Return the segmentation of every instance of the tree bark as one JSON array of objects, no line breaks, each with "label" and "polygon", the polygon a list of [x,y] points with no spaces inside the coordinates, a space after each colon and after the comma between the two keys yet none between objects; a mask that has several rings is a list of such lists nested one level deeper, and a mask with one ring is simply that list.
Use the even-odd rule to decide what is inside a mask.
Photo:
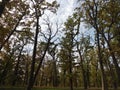
[{"label": "tree bark", "polygon": [[69,78],[70,88],[70,90],[73,90],[73,77],[72,73],[73,75],[72,70],[72,62],[70,58],[69,63],[69,76],[70,74]]},{"label": "tree bark", "polygon": [[64,68],[63,73],[63,78],[64,76],[63,81],[63,86],[66,87],[66,70]]},{"label": "tree bark", "polygon": [[37,18],[36,26],[36,30],[34,40],[35,38],[33,52],[32,59],[31,68],[29,80],[27,87],[27,90],[31,90],[33,87],[35,80],[34,81],[35,69],[35,63],[36,57],[37,43],[39,30],[39,18],[37,10],[38,11],[37,9],[36,11],[36,20]]},{"label": "tree bark", "polygon": [[108,48],[111,56],[113,60],[114,66],[115,64],[115,69],[116,71],[119,84],[120,84],[120,68],[118,64],[118,62],[115,56],[115,53],[114,53],[112,48],[111,47],[109,40],[108,41],[104,33],[102,31],[102,35],[107,43]]},{"label": "tree bark", "polygon": [[18,72],[20,60],[23,49],[24,45],[21,47],[21,48],[18,58],[17,63],[15,67],[14,74],[13,75],[14,77],[12,82],[12,86],[16,86],[15,85],[17,81]]},{"label": "tree bark", "polygon": [[83,81],[84,85],[84,89],[86,90],[88,88],[87,81],[86,77],[87,79],[85,70],[83,66],[83,58],[80,50],[78,45],[77,43],[77,48],[80,58],[81,61],[80,64],[82,71]]},{"label": "tree bark", "polygon": [[53,57],[53,86],[56,87],[57,87],[58,83],[57,78],[57,70],[55,57]]},{"label": "tree bark", "polygon": [[12,35],[16,30],[16,29],[18,26],[20,22],[25,14],[24,12],[23,15],[19,17],[18,21],[14,27],[13,30],[11,30],[10,34],[8,36],[5,40],[0,46],[0,52],[3,47],[7,42]]},{"label": "tree bark", "polygon": [[51,37],[49,37],[46,47],[44,53],[41,58],[38,66],[36,71],[34,75],[33,81],[35,82],[35,80],[39,72],[42,65],[42,63],[46,54],[50,44]]},{"label": "tree bark", "polygon": [[24,81],[24,85],[27,85],[28,83],[28,75],[29,71],[28,73],[29,69],[28,71],[29,67],[28,60],[24,62],[26,63],[25,66],[25,74]]},{"label": "tree bark", "polygon": [[110,64],[110,61],[108,61],[109,72],[110,72],[112,82],[114,90],[117,90],[118,86],[117,85],[117,81],[115,75],[115,73],[113,69]]},{"label": "tree bark", "polygon": [[102,90],[108,90],[107,82],[106,77],[104,70],[103,62],[102,59],[102,55],[100,43],[100,39],[99,36],[100,38],[99,34],[99,30],[97,29],[97,25],[96,27],[97,39],[98,53],[98,58],[100,65],[101,72],[102,86]]}]

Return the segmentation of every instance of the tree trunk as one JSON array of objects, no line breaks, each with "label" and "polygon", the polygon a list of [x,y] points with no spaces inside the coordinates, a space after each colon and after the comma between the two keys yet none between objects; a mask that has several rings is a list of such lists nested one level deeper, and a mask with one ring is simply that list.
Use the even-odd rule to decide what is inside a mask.
[{"label": "tree trunk", "polygon": [[110,72],[112,83],[114,90],[118,89],[117,88],[117,81],[115,75],[114,69],[111,67],[110,62],[109,60],[108,62],[109,72]]},{"label": "tree trunk", "polygon": [[32,59],[31,68],[29,80],[27,87],[27,90],[31,90],[34,84],[35,81],[34,78],[35,73],[34,75],[35,71],[35,66],[36,54],[37,46],[37,42],[39,30],[39,17],[38,15],[37,17],[38,13],[36,9],[36,17],[37,21],[36,26],[35,38],[33,52]]},{"label": "tree trunk", "polygon": [[19,17],[19,19],[15,26],[14,26],[13,30],[11,30],[10,34],[8,36],[5,40],[0,46],[0,52],[1,50],[6,43],[7,43],[9,39],[16,30],[17,26],[18,28],[19,23],[22,19],[22,18],[25,14],[24,12],[23,15]]},{"label": "tree trunk", "polygon": [[87,60],[87,66],[86,73],[87,83],[87,87],[91,88],[90,87],[90,72],[89,68],[90,70],[89,66],[89,62]]},{"label": "tree trunk", "polygon": [[72,56],[70,51],[69,58],[69,80],[70,90],[73,90],[73,76],[72,73],[73,75],[72,68],[72,59],[71,55]]},{"label": "tree trunk", "polygon": [[57,79],[57,74],[56,63],[55,58],[53,58],[54,62],[53,60],[53,86],[56,87],[57,87],[58,84]]},{"label": "tree trunk", "polygon": [[84,69],[83,64],[83,60],[80,49],[79,50],[78,46],[77,44],[77,48],[80,58],[81,62],[80,63],[82,71],[83,81],[84,85],[84,89],[87,89],[88,87],[87,82],[87,80],[86,77],[87,79],[86,75],[86,71]]},{"label": "tree trunk", "polygon": [[27,59],[25,61],[25,71],[24,84],[27,85],[28,83],[28,76],[29,70],[29,66],[28,61],[29,63],[29,58],[27,56]]},{"label": "tree trunk", "polygon": [[49,37],[45,50],[41,58],[38,66],[33,78],[34,83],[35,81],[37,76],[39,72],[43,62],[45,56],[49,47],[50,43],[51,37]]},{"label": "tree trunk", "polygon": [[109,40],[107,40],[107,39],[103,31],[102,30],[102,35],[107,43],[108,48],[110,52],[111,56],[113,60],[113,62],[115,66],[116,71],[119,84],[120,86],[120,68],[118,64],[118,62],[115,56],[115,53],[114,53],[112,48],[111,47]]},{"label": "tree trunk", "polygon": [[23,45],[20,51],[18,58],[17,63],[14,70],[14,75],[12,76],[14,76],[13,80],[12,85],[13,86],[16,84],[18,72],[20,60],[21,55],[24,45]]},{"label": "tree trunk", "polygon": [[70,75],[69,80],[70,86],[70,90],[73,90],[73,80],[72,71],[72,67],[71,62],[70,60],[70,64],[69,73]]},{"label": "tree trunk", "polygon": [[98,53],[98,58],[100,65],[101,72],[102,86],[102,90],[108,90],[107,82],[106,77],[104,70],[103,62],[102,59],[102,55],[100,43],[100,39],[99,36],[100,38],[99,33],[99,31],[96,26],[97,35],[97,39]]},{"label": "tree trunk", "polygon": [[66,86],[65,82],[66,84],[66,70],[64,68],[63,73],[63,78],[64,76],[63,81],[63,86],[65,87]]},{"label": "tree trunk", "polygon": [[[41,73],[40,85],[41,87],[43,84],[44,76],[44,72]],[[45,84],[46,86],[46,83]]]},{"label": "tree trunk", "polygon": [[4,69],[1,74],[0,77],[0,85],[4,85],[5,84],[5,80],[8,72],[9,67],[8,69],[9,65],[10,61],[11,63],[11,59],[14,53],[14,50],[13,50],[10,56],[5,65]]}]

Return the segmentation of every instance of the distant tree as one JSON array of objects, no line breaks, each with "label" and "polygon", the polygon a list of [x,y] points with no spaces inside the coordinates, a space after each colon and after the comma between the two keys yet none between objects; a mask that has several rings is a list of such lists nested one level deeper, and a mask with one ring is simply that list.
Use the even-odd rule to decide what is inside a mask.
[{"label": "distant tree", "polygon": [[53,71],[52,69],[53,76],[52,74],[53,80],[53,86],[56,87],[58,86],[58,77],[57,79],[58,73],[56,72],[58,72],[57,68],[58,70],[57,65],[56,55],[57,53],[57,44],[50,45],[50,48],[48,49],[48,53],[51,55],[52,59],[52,65],[53,69],[52,67]]},{"label": "distant tree", "polygon": [[[79,18],[75,16],[75,20],[74,17],[73,15],[73,17],[69,17],[67,21],[65,23],[65,29],[63,30],[65,33],[63,37],[62,36],[61,45],[61,50],[60,54],[61,60],[64,60],[60,63],[63,63],[63,66],[65,64],[65,67],[63,67],[64,72],[64,76],[66,72],[68,72],[69,82],[70,90],[73,90],[73,70],[75,57],[74,52],[75,52],[74,47],[75,49],[75,40],[74,40],[78,32],[75,27],[79,22],[78,22],[80,18]],[[67,62],[68,64],[67,66],[66,64]],[[62,55],[64,56],[61,56]],[[64,82],[65,84],[65,81]]]},{"label": "distant tree", "polygon": [[91,49],[94,47],[90,46],[90,36],[86,36],[86,37],[82,35],[81,39],[80,40],[76,40],[77,53],[78,52],[79,53],[80,61],[80,65],[82,72],[82,77],[83,75],[82,79],[83,77],[84,89],[85,89],[89,88],[87,87],[90,86],[90,72],[89,68],[90,70],[89,65],[90,61],[91,57],[90,59],[91,56],[88,56],[88,54],[90,50]]}]

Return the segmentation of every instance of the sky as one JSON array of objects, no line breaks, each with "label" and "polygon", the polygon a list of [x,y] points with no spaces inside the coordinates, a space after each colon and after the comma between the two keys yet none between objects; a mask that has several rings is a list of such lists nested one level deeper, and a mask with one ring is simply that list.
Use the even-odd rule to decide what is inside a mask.
[{"label": "sky", "polygon": [[[60,24],[65,22],[68,17],[68,16],[72,15],[72,14],[74,10],[73,11],[74,5],[74,1],[76,0],[57,0],[57,1],[60,5],[60,7],[58,9],[56,14],[51,13],[50,11],[46,11],[45,13],[48,17],[49,15],[50,21],[52,21],[54,24],[57,20],[59,22],[57,23],[61,23]],[[46,0],[49,2],[55,1],[53,0]],[[28,51],[31,47],[31,45],[30,48],[28,47],[29,48]],[[42,27],[44,28],[46,27]],[[46,29],[42,29],[44,30]],[[42,25],[42,22],[41,23]]]},{"label": "sky", "polygon": [[[61,22],[65,22],[68,17],[68,16],[72,15],[73,10],[74,6],[74,1],[76,0],[56,0],[60,5],[60,7],[58,9],[56,14],[53,14],[49,12],[46,12],[46,14],[50,16],[52,21],[56,20],[57,18],[57,21]],[[49,2],[55,1],[53,0],[46,0]]]},{"label": "sky", "polygon": [[76,0],[57,0],[58,2],[59,4],[60,2],[60,6],[57,13],[58,13],[58,17],[60,17],[60,19],[64,21],[65,20],[66,20],[69,15],[72,15],[74,7],[74,1]]},{"label": "sky", "polygon": [[[77,0],[57,0],[57,1],[60,5],[59,9],[58,10],[57,15],[58,16],[54,17],[60,20],[60,22],[65,22],[68,17],[69,16],[73,14],[74,10],[75,6],[76,8],[77,2],[76,4]],[[92,32],[90,33],[86,27],[85,29],[85,24],[83,23],[81,23],[80,27],[80,31],[83,33],[90,34],[94,32]]]},{"label": "sky", "polygon": [[[75,6],[76,8],[77,3],[75,2],[78,0],[57,0],[57,1],[60,5],[60,7],[58,9],[56,14],[51,13],[50,11],[46,11],[46,13],[49,17],[51,22],[53,22],[55,24],[57,22],[60,24],[64,24],[64,23],[68,17],[69,16],[71,16],[73,14],[74,10]],[[80,32],[85,34],[86,35],[93,35],[93,32],[90,32],[89,28],[86,28],[85,24],[81,22],[80,27]],[[55,1],[53,0],[46,0],[49,2]]]},{"label": "sky", "polygon": [[[45,15],[41,18],[47,20],[48,20],[47,17],[49,18],[51,23],[53,23],[53,29],[52,29],[54,33],[56,30],[55,26],[56,28],[56,22],[59,26],[59,27],[63,28],[64,27],[64,23],[68,17],[69,16],[73,14],[74,8],[74,1],[76,0],[56,0],[59,5],[60,3],[60,6],[58,8],[56,13],[52,13],[50,10],[46,10],[45,13]],[[46,30],[45,27],[46,29],[44,22],[44,21],[43,19],[43,23],[41,19],[42,30]],[[55,0],[47,0],[47,1],[53,3],[51,2]]]}]

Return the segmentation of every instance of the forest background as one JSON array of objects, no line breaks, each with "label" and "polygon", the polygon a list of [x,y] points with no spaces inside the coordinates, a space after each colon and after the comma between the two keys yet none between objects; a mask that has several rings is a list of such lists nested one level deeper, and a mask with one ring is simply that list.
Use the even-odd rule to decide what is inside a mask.
[{"label": "forest background", "polygon": [[114,90],[119,90],[120,82],[120,0],[75,0],[65,1],[37,0],[2,0],[0,3],[0,84],[1,90],[5,87],[23,87],[27,90],[31,90],[35,87],[39,87],[39,89],[46,87],[62,87],[60,90],[65,87],[69,87],[69,90],[79,90],[86,89],[97,88],[101,90],[108,90],[112,88]]}]

